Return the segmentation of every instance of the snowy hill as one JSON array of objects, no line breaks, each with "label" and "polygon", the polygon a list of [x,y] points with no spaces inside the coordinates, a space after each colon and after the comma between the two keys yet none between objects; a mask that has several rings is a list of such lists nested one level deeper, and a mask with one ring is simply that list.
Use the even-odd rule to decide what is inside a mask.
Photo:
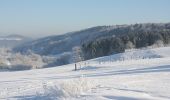
[{"label": "snowy hill", "polygon": [[[136,34],[139,36],[137,33],[139,33],[143,34],[148,32],[148,33],[152,32],[156,34],[157,35],[156,33],[160,33],[161,32],[169,34],[168,32],[170,32],[170,23],[146,23],[144,24],[125,25],[101,26],[99,26],[85,29],[83,30],[72,32],[67,33],[62,35],[51,36],[39,39],[17,47],[13,50],[15,51],[24,53],[30,50],[32,50],[34,53],[42,55],[55,55],[60,54],[66,52],[71,52],[72,48],[76,46],[82,46],[82,45],[96,40],[105,38],[116,37],[129,34],[133,35]],[[156,41],[155,37],[152,37],[152,39]],[[167,38],[166,40],[170,39],[169,38],[167,34]],[[148,41],[147,44],[149,44]],[[144,47],[143,44],[142,46]],[[139,38],[141,38],[140,36]],[[88,52],[88,49],[87,50]]]},{"label": "snowy hill", "polygon": [[[15,48],[14,51],[25,52],[29,51],[27,50],[31,50],[35,53],[43,55],[55,55],[60,54],[66,52],[70,52],[74,46],[79,46],[85,42],[88,41],[92,40],[104,34],[106,34],[111,30],[116,28],[116,26],[97,26],[99,27],[94,27],[79,31],[67,33],[62,35],[51,36],[39,39],[28,43],[23,45],[21,45]],[[121,27],[123,26],[118,26]]]},{"label": "snowy hill", "polygon": [[17,99],[26,100],[166,100],[170,99],[170,53],[170,47],[162,47],[160,48],[152,49],[134,50],[130,50],[123,53],[117,54],[115,55],[98,58],[91,60],[85,62],[81,62],[81,67],[79,71],[74,71],[74,64],[67,65],[55,67],[54,68],[38,69],[26,71],[8,72],[0,72],[0,99],[4,100],[8,99],[13,100],[19,100]]},{"label": "snowy hill", "polygon": [[25,42],[27,42],[31,40],[31,39],[20,35],[14,34],[12,35],[4,36],[0,36],[0,47],[4,47],[11,48],[21,44]]},{"label": "snowy hill", "polygon": [[50,36],[25,43],[14,48],[13,51],[18,53],[19,52],[23,54],[27,54],[32,51],[33,53],[38,54],[42,56],[47,56],[51,57],[51,56],[55,57],[55,59],[53,63],[47,64],[47,67],[50,67],[58,65],[58,66],[72,63],[73,51],[72,51],[74,47],[81,47],[82,54],[84,60],[91,59],[101,57],[123,52],[127,49],[137,48],[141,48],[151,46],[157,47],[164,46],[170,44],[170,23],[145,23],[143,24],[123,25],[103,26],[99,26],[86,29],[78,31],[68,33],[61,35]]}]

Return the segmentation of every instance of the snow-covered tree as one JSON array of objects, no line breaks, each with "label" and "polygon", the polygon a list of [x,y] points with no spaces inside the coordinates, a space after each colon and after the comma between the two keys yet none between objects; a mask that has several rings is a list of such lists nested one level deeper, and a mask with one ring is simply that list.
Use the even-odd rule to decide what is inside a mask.
[{"label": "snow-covered tree", "polygon": [[[76,46],[72,48],[73,56],[73,62],[75,63],[75,70],[77,70],[77,64],[76,63],[80,62],[84,60],[83,53],[81,47],[77,46]],[[80,64],[80,66],[81,66],[81,65]]]},{"label": "snow-covered tree", "polygon": [[24,55],[20,53],[14,53],[9,51],[11,50],[6,49],[2,48],[4,49],[0,49],[0,69],[18,70],[32,69],[41,68],[46,64],[43,62],[43,58],[39,55],[33,53],[27,54],[29,55]]}]

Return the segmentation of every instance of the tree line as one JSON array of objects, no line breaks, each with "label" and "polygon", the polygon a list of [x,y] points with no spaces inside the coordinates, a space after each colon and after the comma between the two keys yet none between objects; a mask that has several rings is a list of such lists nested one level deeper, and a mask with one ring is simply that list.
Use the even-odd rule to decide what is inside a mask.
[{"label": "tree line", "polygon": [[131,25],[126,27],[118,28],[117,28],[114,30],[110,31],[110,34],[105,36],[100,37],[94,40],[87,43],[85,43],[82,45],[82,49],[85,57],[85,59],[89,59],[98,57],[105,56],[113,54],[120,53],[124,52],[126,49],[139,48],[151,46],[156,46],[158,47],[166,45],[170,43],[170,24],[134,24],[136,25]]}]

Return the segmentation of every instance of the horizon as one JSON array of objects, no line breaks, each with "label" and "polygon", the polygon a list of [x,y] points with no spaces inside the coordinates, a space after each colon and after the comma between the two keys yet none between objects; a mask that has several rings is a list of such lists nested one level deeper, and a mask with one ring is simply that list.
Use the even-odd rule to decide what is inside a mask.
[{"label": "horizon", "polygon": [[17,34],[25,36],[36,37],[42,37],[46,36],[64,34],[69,32],[76,31],[92,27],[99,26],[120,25],[124,24],[147,23],[170,23],[170,6],[169,8],[170,0],[149,0],[151,1],[145,0],[140,1],[132,0],[126,0],[128,1],[120,0],[107,0],[103,1],[95,0],[92,1],[88,0],[84,1],[76,0],[72,1],[62,0],[52,0],[48,1],[44,0],[36,0],[38,1],[30,0],[24,0],[26,1],[18,0],[13,1],[7,0],[3,0],[5,1],[0,1],[0,22],[1,20],[0,27],[0,36],[3,35]]},{"label": "horizon", "polygon": [[88,27],[82,29],[76,30],[71,31],[59,34],[53,34],[49,35],[47,34],[42,36],[38,36],[34,37],[36,36],[33,37],[28,35],[17,34],[13,33],[15,34],[0,34],[0,37],[2,37],[6,36],[4,37],[14,35],[18,35],[26,37],[35,38],[42,38],[55,35],[62,35],[73,32],[82,31],[87,29],[92,28],[103,26],[110,26],[123,25],[129,25],[142,24],[163,24],[170,23],[170,22],[158,23],[150,22],[146,22],[148,23],[139,23],[125,24],[121,24],[107,25],[100,25],[96,26]]}]

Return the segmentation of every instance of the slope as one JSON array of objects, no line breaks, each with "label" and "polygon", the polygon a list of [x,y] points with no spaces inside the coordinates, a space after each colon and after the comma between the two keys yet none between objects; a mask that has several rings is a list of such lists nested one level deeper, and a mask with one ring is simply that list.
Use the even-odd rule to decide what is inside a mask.
[{"label": "slope", "polygon": [[10,72],[0,72],[1,79],[0,80],[0,99],[6,99],[15,100],[19,99],[24,100],[76,100],[122,100],[166,100],[170,99],[170,77],[169,79],[170,73],[170,52],[169,54],[170,47],[160,47],[162,48],[139,50],[131,50],[124,53],[114,55],[95,59],[87,61],[84,66],[84,62],[81,62],[82,67],[79,71],[74,71],[74,66],[73,64],[56,67],[54,68],[38,69],[26,71]]}]

